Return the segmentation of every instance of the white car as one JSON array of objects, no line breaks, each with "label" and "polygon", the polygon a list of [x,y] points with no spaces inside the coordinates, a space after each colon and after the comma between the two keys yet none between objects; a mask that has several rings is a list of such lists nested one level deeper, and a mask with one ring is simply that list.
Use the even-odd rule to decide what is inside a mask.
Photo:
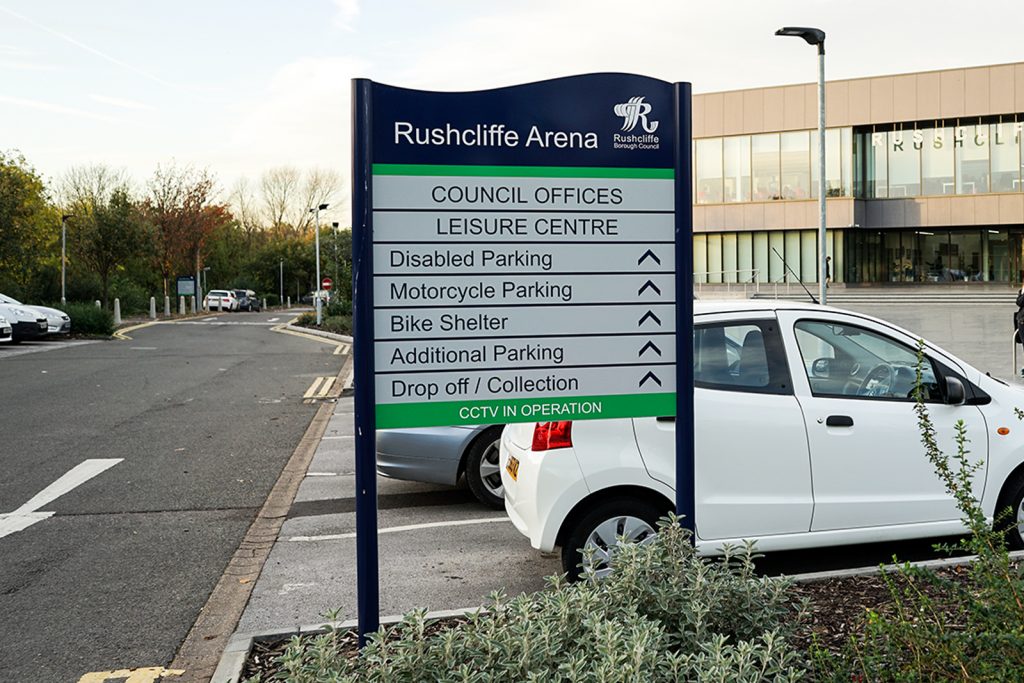
[{"label": "white car", "polygon": [[70,333],[71,329],[71,321],[69,316],[64,312],[60,310],[48,307],[31,305],[24,304],[10,297],[0,293],[0,304],[4,304],[14,306],[20,306],[36,312],[44,316],[47,322],[47,327],[46,334],[51,335],[59,334],[66,335]]},{"label": "white car", "polygon": [[0,315],[0,343],[12,341],[13,329],[11,325],[4,316]]},{"label": "white car", "polygon": [[17,344],[23,341],[39,340],[46,336],[48,328],[47,318],[41,313],[31,308],[19,305],[8,304],[0,302],[0,316],[5,317],[12,330],[11,342]]},{"label": "white car", "polygon": [[[755,540],[760,551],[768,551],[941,536],[962,533],[961,515],[926,458],[911,396],[915,382],[917,336],[874,317],[822,306],[778,301],[694,302],[695,468],[697,550],[716,555],[724,544]],[[675,506],[675,419],[652,418],[513,424],[503,431],[500,460],[507,514],[535,548],[548,553],[561,546],[564,571],[578,577],[582,546],[594,546],[594,569],[607,572],[607,556],[620,535],[637,542],[649,537],[657,519]],[[923,384],[930,413],[943,452],[955,455],[954,424],[964,420],[971,460],[983,463],[974,478],[974,493],[988,516],[1011,506],[1019,524],[1024,525],[1024,424],[1013,411],[1024,406],[1024,391],[983,373],[934,345],[927,344]],[[1008,534],[1011,547],[1024,548],[1020,526]]]},{"label": "white car", "polygon": [[239,301],[235,293],[229,290],[210,290],[204,298],[204,308],[210,311],[219,310],[235,311],[239,310]]}]

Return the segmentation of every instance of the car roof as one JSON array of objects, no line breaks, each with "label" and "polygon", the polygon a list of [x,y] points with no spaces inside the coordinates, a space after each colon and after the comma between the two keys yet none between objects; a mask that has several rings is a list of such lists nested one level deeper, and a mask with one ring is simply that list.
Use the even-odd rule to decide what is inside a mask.
[{"label": "car roof", "polygon": [[694,315],[731,312],[755,312],[785,310],[840,310],[832,307],[808,302],[786,300],[764,299],[740,299],[714,300],[700,299],[693,302]]}]

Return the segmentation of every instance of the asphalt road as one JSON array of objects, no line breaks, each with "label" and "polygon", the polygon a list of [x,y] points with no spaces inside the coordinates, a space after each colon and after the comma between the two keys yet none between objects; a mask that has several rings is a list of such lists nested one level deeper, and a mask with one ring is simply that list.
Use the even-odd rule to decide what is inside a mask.
[{"label": "asphalt road", "polygon": [[[274,313],[248,314],[235,313],[187,323],[162,324],[131,332],[132,340],[84,344],[28,345],[0,350],[0,634],[0,682],[77,681],[87,672],[168,665],[318,408],[303,402],[303,394],[318,376],[337,376],[345,359],[331,345],[272,331]],[[11,513],[19,509],[54,514],[10,534]],[[70,471],[79,474],[63,494],[50,486]],[[42,506],[30,503],[44,489],[48,494]]]}]

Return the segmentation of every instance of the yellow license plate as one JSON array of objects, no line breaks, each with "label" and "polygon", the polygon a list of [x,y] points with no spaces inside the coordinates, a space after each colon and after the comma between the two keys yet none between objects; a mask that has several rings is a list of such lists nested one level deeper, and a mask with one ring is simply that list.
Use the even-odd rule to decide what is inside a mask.
[{"label": "yellow license plate", "polygon": [[510,455],[505,469],[513,480],[517,480],[519,464],[518,458]]}]

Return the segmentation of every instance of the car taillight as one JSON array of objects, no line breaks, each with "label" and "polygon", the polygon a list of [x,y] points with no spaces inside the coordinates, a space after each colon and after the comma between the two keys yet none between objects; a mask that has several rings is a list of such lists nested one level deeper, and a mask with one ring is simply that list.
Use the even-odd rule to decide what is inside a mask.
[{"label": "car taillight", "polygon": [[572,421],[558,421],[554,422],[536,423],[531,447],[531,451],[542,451],[560,448],[572,447],[571,431]]}]

